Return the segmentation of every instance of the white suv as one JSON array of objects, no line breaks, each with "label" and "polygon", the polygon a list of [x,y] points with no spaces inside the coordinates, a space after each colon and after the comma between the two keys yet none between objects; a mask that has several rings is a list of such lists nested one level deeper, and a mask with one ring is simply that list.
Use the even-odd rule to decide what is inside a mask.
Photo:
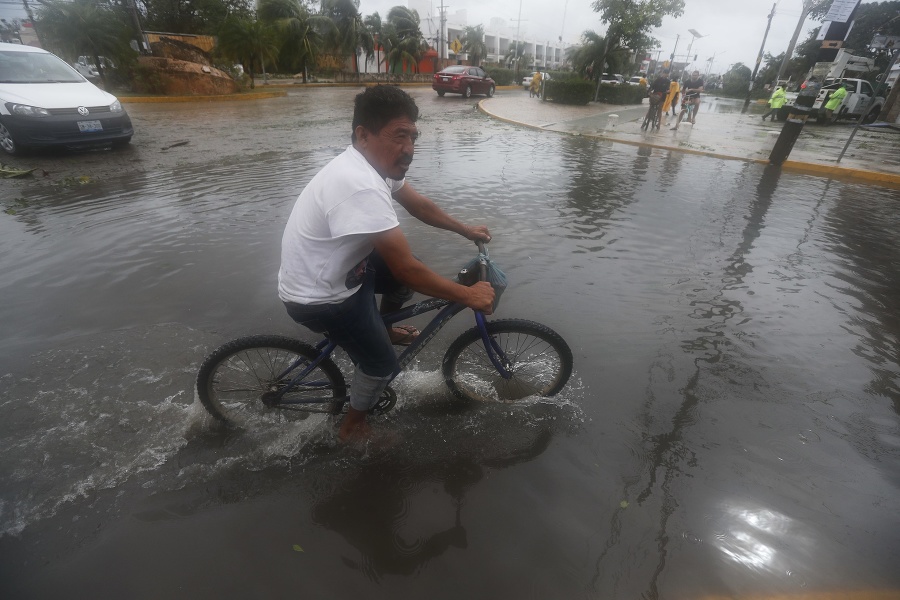
[{"label": "white suv", "polygon": [[42,49],[24,45],[0,43],[0,149],[9,154],[17,154],[27,147],[57,146],[80,147],[102,145],[123,145],[129,143],[134,133],[130,118],[118,100],[112,95],[96,87],[58,57]]}]

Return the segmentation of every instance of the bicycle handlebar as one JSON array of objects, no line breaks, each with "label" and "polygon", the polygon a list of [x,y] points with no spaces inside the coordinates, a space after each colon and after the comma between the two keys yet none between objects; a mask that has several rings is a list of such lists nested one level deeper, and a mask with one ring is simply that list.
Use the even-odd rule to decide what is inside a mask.
[{"label": "bicycle handlebar", "polygon": [[[486,261],[483,259],[479,261],[479,281],[487,281],[487,266]],[[476,245],[480,254],[485,255],[486,253],[485,245],[483,241],[477,239]]]}]

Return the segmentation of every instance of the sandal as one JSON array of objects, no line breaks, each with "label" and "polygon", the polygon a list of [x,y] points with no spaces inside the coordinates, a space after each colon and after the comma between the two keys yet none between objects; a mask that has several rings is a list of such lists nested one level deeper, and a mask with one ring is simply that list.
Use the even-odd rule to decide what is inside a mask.
[{"label": "sandal", "polygon": [[420,334],[419,330],[415,327],[410,325],[398,325],[388,329],[388,333],[392,344],[406,346],[410,345]]}]

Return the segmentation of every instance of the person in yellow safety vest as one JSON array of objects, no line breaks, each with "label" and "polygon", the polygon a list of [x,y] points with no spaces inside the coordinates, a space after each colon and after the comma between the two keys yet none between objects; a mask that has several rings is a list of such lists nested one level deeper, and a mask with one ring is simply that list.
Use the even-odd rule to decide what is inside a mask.
[{"label": "person in yellow safety vest", "polygon": [[833,122],[833,116],[834,110],[838,108],[842,103],[847,94],[846,84],[842,82],[839,88],[832,93],[825,105],[825,109],[826,123],[830,123]]},{"label": "person in yellow safety vest", "polygon": [[530,97],[534,97],[536,95],[540,96],[541,82],[542,78],[542,74],[539,69],[534,73],[529,89],[529,93]]},{"label": "person in yellow safety vest", "polygon": [[782,86],[776,86],[768,102],[769,109],[762,117],[763,122],[771,115],[771,121],[775,121],[778,111],[786,102],[786,93]]}]

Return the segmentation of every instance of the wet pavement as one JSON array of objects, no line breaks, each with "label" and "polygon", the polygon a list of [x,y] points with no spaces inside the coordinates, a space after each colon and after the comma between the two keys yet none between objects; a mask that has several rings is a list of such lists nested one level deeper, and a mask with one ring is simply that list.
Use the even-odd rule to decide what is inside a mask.
[{"label": "wet pavement", "polygon": [[[0,242],[0,591],[1,598],[431,598],[652,599],[713,598],[900,599],[900,303],[900,222],[895,189],[655,147],[544,131],[503,122],[475,110],[477,102],[414,88],[422,132],[409,182],[463,221],[488,224],[494,235],[490,253],[511,280],[494,318],[526,318],[549,325],[567,340],[576,358],[573,378],[559,397],[519,404],[456,405],[439,372],[444,349],[473,319],[464,313],[446,327],[395,385],[399,405],[374,425],[396,438],[396,445],[359,454],[336,446],[332,421],[320,415],[278,426],[223,432],[213,427],[193,394],[194,377],[205,354],[231,338],[260,332],[315,338],[291,322],[275,294],[281,232],[299,189],[347,145],[354,89],[314,89],[247,104],[128,106],[140,126],[132,148],[122,152],[52,153],[26,157],[52,174],[3,187]],[[471,243],[421,225],[400,210],[397,215],[415,253],[440,273],[451,276],[472,257]],[[91,175],[88,182],[63,185],[64,175]],[[497,100],[519,100],[518,90],[498,93]]]},{"label": "wet pavement", "polygon": [[[695,125],[683,122],[677,131],[670,130],[678,119],[670,114],[666,116],[659,131],[642,132],[641,125],[647,109],[646,100],[643,106],[620,106],[592,103],[587,106],[565,106],[530,98],[526,92],[514,92],[481,102],[481,109],[495,117],[550,131],[591,136],[627,143],[644,145],[722,158],[767,162],[773,146],[783,126],[782,122],[762,121],[761,116],[767,109],[767,105],[753,102],[743,115],[743,101],[704,95]],[[887,128],[860,128],[841,160],[837,160],[853,129],[853,123],[845,122],[827,126],[809,122],[803,129],[784,167],[789,170],[801,171],[900,185],[900,131]]]}]

